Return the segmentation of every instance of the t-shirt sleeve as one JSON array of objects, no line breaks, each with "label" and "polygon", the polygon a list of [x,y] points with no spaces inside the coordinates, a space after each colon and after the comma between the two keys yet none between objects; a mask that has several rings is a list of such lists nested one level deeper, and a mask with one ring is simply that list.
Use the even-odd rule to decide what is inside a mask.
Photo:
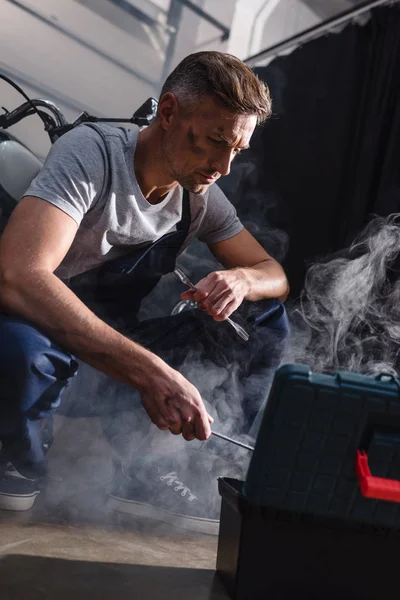
[{"label": "t-shirt sleeve", "polygon": [[58,207],[70,216],[80,225],[83,217],[93,204],[103,189],[105,177],[106,162],[105,145],[99,133],[90,127],[84,126],[79,126],[58,139],[52,147],[41,170],[32,182],[23,196],[37,196]]},{"label": "t-shirt sleeve", "polygon": [[207,244],[211,244],[223,241],[237,235],[244,227],[239,219],[235,208],[218,186],[215,184],[210,187],[208,194],[206,211],[199,230],[198,237],[201,241]]}]

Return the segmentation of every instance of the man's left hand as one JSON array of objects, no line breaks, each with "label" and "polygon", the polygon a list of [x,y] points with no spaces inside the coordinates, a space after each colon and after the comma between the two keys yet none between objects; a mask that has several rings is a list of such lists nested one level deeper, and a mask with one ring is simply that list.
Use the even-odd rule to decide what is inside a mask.
[{"label": "man's left hand", "polygon": [[238,268],[224,271],[218,271],[211,273],[196,284],[197,291],[190,290],[183,292],[180,296],[182,300],[192,300],[196,302],[199,308],[205,311],[217,321],[222,321],[227,319],[241,304],[249,292],[250,285],[243,269]]}]

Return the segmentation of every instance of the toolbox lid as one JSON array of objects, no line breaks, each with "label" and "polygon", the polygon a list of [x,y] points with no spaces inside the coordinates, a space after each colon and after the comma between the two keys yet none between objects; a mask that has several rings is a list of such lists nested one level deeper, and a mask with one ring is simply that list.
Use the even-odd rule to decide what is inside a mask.
[{"label": "toolbox lid", "polygon": [[312,373],[306,365],[287,364],[281,367],[276,373],[259,431],[243,490],[247,499],[254,505],[338,518],[353,519],[376,525],[400,527],[400,492],[398,502],[393,493],[387,493],[386,498],[382,493],[363,495],[365,488],[360,478],[359,452],[367,456],[371,477],[383,480],[387,490],[400,487],[400,383],[392,374],[382,373],[375,377],[341,371],[334,375]]}]

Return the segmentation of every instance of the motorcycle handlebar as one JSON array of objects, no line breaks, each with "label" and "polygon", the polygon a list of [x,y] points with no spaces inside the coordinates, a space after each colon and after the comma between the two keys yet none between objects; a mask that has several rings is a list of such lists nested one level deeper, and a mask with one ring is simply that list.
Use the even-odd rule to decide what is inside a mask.
[{"label": "motorcycle handlebar", "polygon": [[32,104],[36,107],[46,108],[51,114],[46,116],[54,123],[54,127],[61,127],[67,125],[67,121],[62,113],[54,103],[50,101],[42,99],[34,99],[30,102],[25,102],[12,111],[11,112],[7,112],[0,116],[0,127],[6,128],[17,123],[22,119],[31,114],[35,113]]},{"label": "motorcycle handlebar", "polygon": [[64,133],[82,123],[89,122],[127,122],[136,124],[140,126],[149,124],[156,116],[158,101],[153,98],[149,98],[138,108],[130,119],[118,118],[103,118],[91,116],[88,113],[84,112],[70,125],[60,110],[53,102],[41,99],[32,99],[31,102],[25,102],[11,112],[6,112],[0,116],[0,128],[6,129],[22,120],[24,118],[36,112],[32,105],[38,108],[45,108],[47,112],[39,110],[41,117],[45,124],[45,128],[53,142]]}]

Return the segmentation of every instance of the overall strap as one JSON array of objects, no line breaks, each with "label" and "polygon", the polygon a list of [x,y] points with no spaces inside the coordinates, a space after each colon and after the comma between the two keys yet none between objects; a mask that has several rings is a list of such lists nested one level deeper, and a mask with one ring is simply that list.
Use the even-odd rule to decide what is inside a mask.
[{"label": "overall strap", "polygon": [[183,188],[182,207],[182,214],[181,221],[177,225],[177,231],[186,233],[187,234],[189,230],[191,222],[190,198],[189,191]]}]

